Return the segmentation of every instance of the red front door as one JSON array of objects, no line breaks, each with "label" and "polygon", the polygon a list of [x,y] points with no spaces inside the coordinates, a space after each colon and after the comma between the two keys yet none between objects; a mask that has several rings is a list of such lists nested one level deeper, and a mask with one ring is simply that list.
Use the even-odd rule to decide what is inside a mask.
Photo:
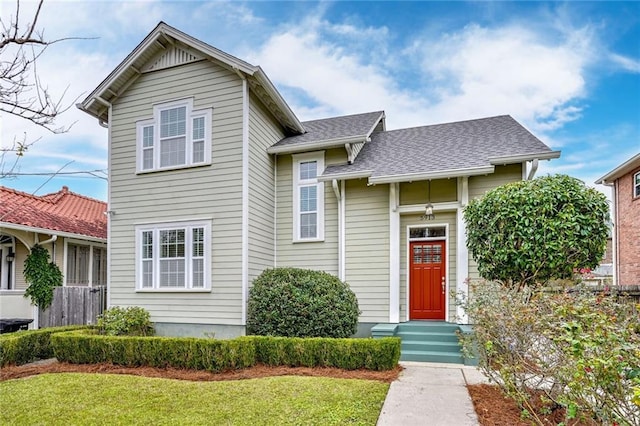
[{"label": "red front door", "polygon": [[445,316],[445,241],[429,241],[427,242],[411,242],[409,254],[410,258],[410,295],[409,299],[410,305],[410,319],[439,319],[444,320]]}]

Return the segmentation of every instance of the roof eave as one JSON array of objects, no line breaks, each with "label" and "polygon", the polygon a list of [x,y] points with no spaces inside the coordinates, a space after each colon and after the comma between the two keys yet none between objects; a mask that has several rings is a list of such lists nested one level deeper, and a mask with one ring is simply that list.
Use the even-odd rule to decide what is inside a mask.
[{"label": "roof eave", "polygon": [[260,66],[254,67],[254,73],[251,74],[255,79],[261,85],[277,106],[287,118],[293,126],[293,130],[300,134],[305,133],[305,129],[303,125],[280,94]]},{"label": "roof eave", "polygon": [[306,143],[294,144],[286,145],[278,147],[279,146],[273,146],[267,149],[267,153],[272,154],[283,154],[304,152],[322,149],[335,148],[343,147],[346,144],[367,142],[369,136],[365,135],[359,135],[357,136],[353,136],[337,138]]},{"label": "roof eave", "polygon": [[355,172],[338,173],[320,176],[316,179],[321,182],[326,182],[334,180],[342,180],[357,179],[368,178],[374,173],[371,171],[359,171]]},{"label": "roof eave", "polygon": [[511,164],[520,163],[525,161],[538,160],[547,160],[559,158],[561,154],[561,151],[545,151],[547,152],[533,153],[521,154],[517,155],[501,156],[490,157],[489,160],[490,164],[494,165]]},{"label": "roof eave", "polygon": [[640,152],[610,172],[595,181],[596,184],[601,184],[605,185],[612,186],[617,179],[622,176],[630,172],[636,168],[640,166]]},{"label": "roof eave", "polygon": [[107,238],[101,238],[99,237],[81,234],[63,231],[54,230],[50,229],[17,224],[9,222],[0,222],[0,228],[39,233],[46,234],[53,236],[55,235],[59,237],[79,239],[90,241],[107,243]]},{"label": "roof eave", "polygon": [[468,176],[484,175],[494,173],[495,168],[492,164],[491,166],[485,166],[468,168],[454,169],[425,173],[414,173],[369,177],[369,183],[374,184],[378,184],[395,183],[416,181],[440,179],[453,178]]},{"label": "roof eave", "polygon": [[106,118],[90,108],[94,101],[103,99],[104,95],[107,91],[122,74],[131,68],[140,55],[162,36],[168,36],[185,44],[193,46],[201,51],[206,55],[248,75],[253,75],[257,68],[239,59],[238,59],[176,29],[161,21],[126,58],[101,82],[99,86],[95,89],[80,103],[75,105],[81,110],[101,120],[106,120]]}]

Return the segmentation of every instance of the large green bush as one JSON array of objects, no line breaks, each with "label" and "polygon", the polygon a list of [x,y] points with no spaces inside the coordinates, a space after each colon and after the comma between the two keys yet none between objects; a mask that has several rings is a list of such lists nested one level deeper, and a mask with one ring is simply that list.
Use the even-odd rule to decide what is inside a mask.
[{"label": "large green bush", "polygon": [[567,421],[581,418],[593,420],[598,424],[623,424],[640,425],[640,336],[637,332],[638,310],[640,306],[613,295],[596,294],[583,288],[572,292],[554,292],[542,290],[523,292],[515,288],[505,288],[496,283],[484,282],[473,288],[473,299],[465,301],[464,308],[474,324],[474,333],[463,337],[466,353],[475,352],[479,359],[479,368],[519,404],[527,415],[538,424],[542,424],[537,411],[541,406],[539,395],[531,391],[542,392],[546,409],[565,408]]},{"label": "large green bush", "polygon": [[86,326],[66,326],[64,327],[55,327],[45,328],[38,330],[18,331],[18,332],[0,335],[0,367],[8,365],[22,365],[40,359],[45,359],[53,357],[53,350],[50,344],[51,334],[86,328]]},{"label": "large green bush", "polygon": [[106,310],[98,317],[97,324],[101,334],[116,336],[124,335],[135,336],[150,336],[154,334],[154,329],[150,319],[150,313],[143,308],[135,306],[125,308],[119,307],[113,307]]},{"label": "large green bush", "polygon": [[290,338],[263,336],[247,336],[229,340],[219,340],[203,338],[184,338],[125,336],[105,336],[99,334],[94,330],[60,333],[52,337],[51,342],[56,357],[61,361],[75,363],[101,363],[105,362],[128,366],[143,366],[185,368],[214,371],[220,371],[250,367],[258,363],[275,366],[333,367],[352,370],[361,368],[373,370],[388,370],[396,367],[400,356],[400,338],[368,339]]},{"label": "large green bush", "polygon": [[464,211],[464,218],[467,224],[467,245],[473,258],[477,262],[479,274],[487,280],[498,281],[504,285],[520,288],[538,286],[551,280],[571,278],[575,269],[596,267],[602,258],[605,248],[608,231],[608,204],[605,196],[577,179],[562,174],[507,184],[490,191],[482,198],[471,201]]},{"label": "large green bush", "polygon": [[248,306],[247,329],[248,334],[293,337],[329,337],[342,338],[351,336],[356,333],[359,313],[357,298],[348,285],[334,276],[324,272],[292,268],[276,268],[267,270],[254,280],[249,296]]}]

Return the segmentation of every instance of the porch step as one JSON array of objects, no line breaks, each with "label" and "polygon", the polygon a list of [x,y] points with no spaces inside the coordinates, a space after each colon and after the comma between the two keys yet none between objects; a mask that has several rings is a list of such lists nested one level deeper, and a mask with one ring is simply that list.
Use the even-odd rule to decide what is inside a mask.
[{"label": "porch step", "polygon": [[459,328],[458,324],[453,324],[440,321],[412,321],[410,322],[398,324],[395,335],[401,338],[401,360],[408,361],[434,362],[464,364],[464,360],[458,340],[457,332]]},{"label": "porch step", "polygon": [[454,332],[411,332],[401,331],[396,333],[396,336],[401,337],[402,340],[413,341],[417,340],[418,341],[438,342],[449,343],[453,343],[457,345],[459,341],[457,334]]},{"label": "porch step", "polygon": [[464,364],[464,359],[461,353],[457,352],[445,352],[423,351],[419,351],[405,350],[403,347],[401,354],[401,360],[404,361],[432,362],[439,363],[443,363]]}]

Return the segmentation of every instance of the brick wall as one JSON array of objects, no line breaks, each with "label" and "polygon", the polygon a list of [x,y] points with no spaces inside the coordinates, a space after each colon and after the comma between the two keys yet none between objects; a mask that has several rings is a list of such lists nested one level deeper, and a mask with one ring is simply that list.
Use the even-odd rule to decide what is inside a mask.
[{"label": "brick wall", "polygon": [[640,167],[630,173],[625,175],[616,181],[617,226],[615,230],[618,241],[618,285],[640,285],[640,197],[633,197],[633,178],[634,174],[640,171]]}]

